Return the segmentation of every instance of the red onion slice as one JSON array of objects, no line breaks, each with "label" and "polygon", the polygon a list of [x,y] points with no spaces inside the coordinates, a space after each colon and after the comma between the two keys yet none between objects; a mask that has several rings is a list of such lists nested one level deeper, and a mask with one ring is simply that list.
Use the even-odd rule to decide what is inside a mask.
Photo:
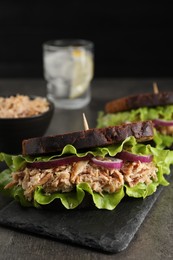
[{"label": "red onion slice", "polygon": [[116,156],[117,158],[128,161],[138,161],[142,162],[147,163],[151,162],[153,160],[153,156],[151,155],[139,155],[131,153],[126,151],[123,151],[119,153]]},{"label": "red onion slice", "polygon": [[54,160],[46,161],[48,162],[43,161],[39,162],[27,163],[27,167],[29,168],[46,169],[54,168],[60,166],[66,165],[68,164],[72,164],[74,162],[90,160],[92,156],[90,155],[84,156],[86,157],[78,157],[75,155],[71,155],[73,156],[62,157]]},{"label": "red onion slice", "polygon": [[173,120],[168,120],[170,121],[159,119],[154,119],[153,121],[152,119],[154,126],[173,126]]},{"label": "red onion slice", "polygon": [[107,168],[116,169],[120,169],[122,167],[123,161],[123,160],[117,158],[107,157],[99,159],[95,157],[94,157],[91,159],[93,163],[99,166],[101,166]]}]

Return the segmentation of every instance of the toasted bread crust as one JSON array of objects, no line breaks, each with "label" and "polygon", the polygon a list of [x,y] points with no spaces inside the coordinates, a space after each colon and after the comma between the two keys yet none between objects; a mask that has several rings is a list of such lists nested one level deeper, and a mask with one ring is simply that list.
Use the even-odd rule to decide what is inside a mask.
[{"label": "toasted bread crust", "polygon": [[109,101],[111,102],[106,103],[105,108],[105,112],[108,113],[113,113],[131,110],[132,109],[136,109],[142,107],[152,107],[169,105],[173,104],[173,92],[160,92],[156,94],[154,93],[147,93],[136,95],[126,97],[115,100]]},{"label": "toasted bread crust", "polygon": [[65,145],[69,144],[73,145],[76,149],[80,150],[92,148],[105,146],[121,142],[130,136],[134,136],[139,142],[146,141],[153,139],[153,125],[151,121],[147,121],[143,122],[136,122],[127,124],[123,124],[119,126],[115,126],[103,128],[95,128],[87,130],[69,133],[61,135],[57,135],[51,136],[40,137],[23,140],[22,145],[22,155],[29,155],[33,156],[38,155],[44,155],[48,154],[61,152]]}]

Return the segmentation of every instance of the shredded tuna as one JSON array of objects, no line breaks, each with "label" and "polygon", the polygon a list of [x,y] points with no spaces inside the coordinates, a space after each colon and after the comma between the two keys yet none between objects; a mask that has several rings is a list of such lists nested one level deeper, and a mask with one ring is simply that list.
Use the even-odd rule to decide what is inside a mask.
[{"label": "shredded tuna", "polygon": [[88,183],[95,192],[101,193],[105,191],[111,193],[112,193],[120,189],[120,188],[124,183],[122,175],[117,169],[110,169],[96,166],[93,164],[88,163],[84,162],[80,161],[82,162],[77,162],[73,168],[75,172],[75,180],[73,177],[73,181],[76,185],[77,184],[84,182]]},{"label": "shredded tuna", "polygon": [[5,185],[4,189],[8,189],[11,188],[17,184],[18,183],[14,180],[11,182],[6,185]]},{"label": "shredded tuna", "polygon": [[157,181],[157,175],[156,173],[158,170],[155,166],[153,162],[147,163],[143,163],[139,161],[137,162],[128,162],[124,163],[123,168],[122,166],[122,171],[124,175],[124,179],[127,184],[131,187],[139,183],[144,183],[148,185],[149,184],[153,181],[151,180]]},{"label": "shredded tuna", "polygon": [[24,190],[24,194],[29,201],[32,200],[34,191],[37,186],[42,185],[43,188],[46,194],[54,193],[58,191],[63,192],[68,192],[74,189],[75,185],[83,182],[87,182],[92,187],[93,191],[101,193],[105,191],[111,193],[117,191],[124,184],[124,180],[122,175],[119,170],[113,169],[108,169],[101,167],[95,165],[88,161],[81,161],[71,164],[73,165],[60,166],[55,168],[43,170],[39,169],[33,169],[25,168],[23,171],[15,172],[12,175],[14,181],[21,185]]},{"label": "shredded tuna", "polygon": [[155,166],[153,162],[148,163],[134,162],[125,162],[120,170],[116,169],[110,169],[96,165],[90,161],[80,161],[74,163],[70,165],[60,166],[55,168],[49,169],[34,169],[26,168],[22,171],[12,173],[13,179],[11,183],[7,184],[7,188],[11,187],[17,183],[17,185],[21,185],[24,190],[24,194],[27,199],[31,201],[33,197],[34,190],[40,185],[42,186],[45,193],[47,194],[51,194],[58,191],[61,192],[68,192],[73,190],[76,185],[84,182],[89,184],[92,190],[101,194],[104,192],[113,193],[119,190],[125,183],[132,187],[139,183],[144,183],[147,185],[153,181],[157,181],[157,172],[158,170]]},{"label": "shredded tuna", "polygon": [[46,98],[41,97],[37,97],[33,99],[30,99],[29,96],[23,95],[17,95],[15,96],[11,96],[6,98],[2,97],[0,97],[0,118],[20,118],[36,116],[49,110],[49,104]]},{"label": "shredded tuna", "polygon": [[164,135],[168,135],[173,136],[173,126],[157,126],[157,130]]}]

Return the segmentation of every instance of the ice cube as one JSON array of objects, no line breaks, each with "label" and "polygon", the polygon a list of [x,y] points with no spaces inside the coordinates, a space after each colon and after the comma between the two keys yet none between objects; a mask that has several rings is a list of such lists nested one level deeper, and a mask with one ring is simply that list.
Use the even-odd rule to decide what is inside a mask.
[{"label": "ice cube", "polygon": [[71,53],[67,50],[60,50],[55,52],[49,53],[45,53],[44,60],[44,66],[46,78],[59,78],[57,77],[63,78],[68,80],[71,79],[72,76],[73,62],[71,55]]},{"label": "ice cube", "polygon": [[52,90],[52,92],[57,98],[64,97],[62,98],[67,98],[69,96],[70,88],[71,84],[69,80],[66,80],[62,78],[57,78],[51,81]]}]

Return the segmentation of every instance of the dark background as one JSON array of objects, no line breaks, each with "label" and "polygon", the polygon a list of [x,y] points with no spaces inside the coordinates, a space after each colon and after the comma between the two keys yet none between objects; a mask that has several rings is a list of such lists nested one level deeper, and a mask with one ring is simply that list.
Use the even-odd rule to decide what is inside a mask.
[{"label": "dark background", "polygon": [[95,77],[173,77],[173,1],[163,1],[154,3],[143,1],[84,1],[80,0],[60,1],[13,1],[6,0],[0,2],[0,77],[42,77],[42,46],[43,42],[51,39],[66,38],[81,38],[91,40],[95,43]]}]

